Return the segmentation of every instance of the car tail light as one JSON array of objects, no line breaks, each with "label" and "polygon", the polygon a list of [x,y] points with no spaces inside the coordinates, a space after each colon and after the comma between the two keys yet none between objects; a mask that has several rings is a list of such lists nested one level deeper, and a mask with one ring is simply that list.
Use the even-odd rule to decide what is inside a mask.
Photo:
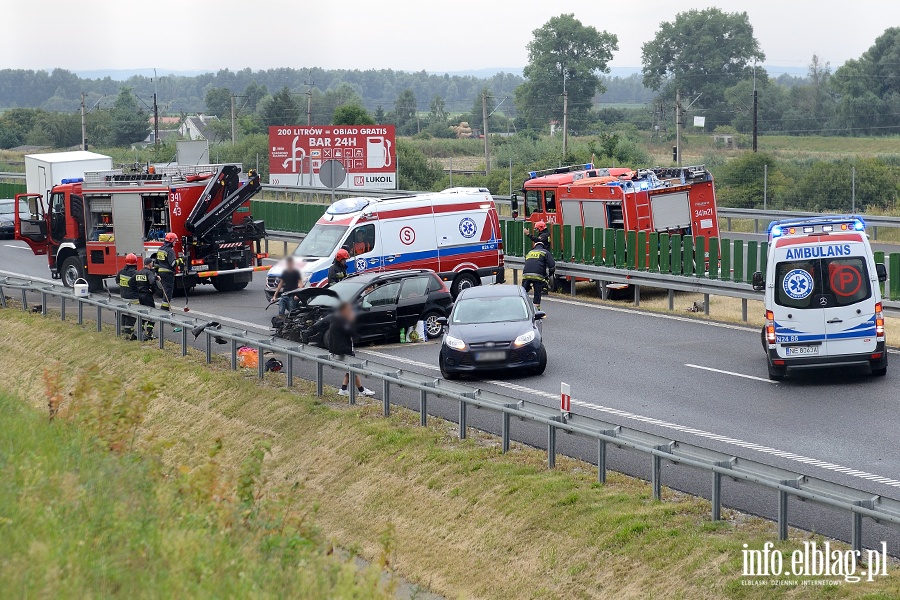
[{"label": "car tail light", "polygon": [[775,344],[776,340],[774,318],[774,313],[770,310],[766,310],[765,314],[766,322],[765,329],[767,342],[770,344]]},{"label": "car tail light", "polygon": [[442,292],[449,293],[449,290],[444,281],[439,277],[435,276],[436,278],[439,282],[441,287],[440,291]]},{"label": "car tail light", "polygon": [[269,254],[267,253],[257,253],[256,256],[257,259],[264,259],[269,257]]},{"label": "car tail light", "polygon": [[876,337],[882,340],[884,339],[885,333],[883,310],[882,302],[878,302],[875,306],[875,315],[876,333]]},{"label": "car tail light", "polygon": [[193,265],[193,266],[205,264],[205,260],[201,259],[193,259],[195,260],[191,260],[191,265]]}]

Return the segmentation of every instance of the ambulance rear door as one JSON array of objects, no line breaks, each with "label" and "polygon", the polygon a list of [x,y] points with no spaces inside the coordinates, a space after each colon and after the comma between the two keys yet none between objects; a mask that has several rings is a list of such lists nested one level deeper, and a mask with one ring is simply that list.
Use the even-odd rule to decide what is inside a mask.
[{"label": "ambulance rear door", "polygon": [[833,355],[864,354],[874,352],[876,348],[876,331],[875,314],[877,275],[874,271],[874,261],[870,267],[864,243],[846,244],[836,247],[853,250],[849,255],[822,258],[823,281],[828,305],[824,309],[828,354]]},{"label": "ambulance rear door", "polygon": [[776,255],[772,309],[774,318],[777,351],[779,356],[788,359],[828,355],[825,331],[825,320],[823,308],[822,279],[820,261],[815,258],[804,258],[803,247],[798,245],[802,240],[780,239],[774,251]]}]

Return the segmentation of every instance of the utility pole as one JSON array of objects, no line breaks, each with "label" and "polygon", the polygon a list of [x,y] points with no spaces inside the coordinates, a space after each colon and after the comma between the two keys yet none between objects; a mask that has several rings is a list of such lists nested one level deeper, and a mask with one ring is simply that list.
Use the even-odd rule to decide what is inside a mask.
[{"label": "utility pole", "polygon": [[88,150],[86,131],[86,116],[85,95],[83,91],[81,94],[81,120],[82,142],[82,150]]},{"label": "utility pole", "polygon": [[234,146],[236,142],[236,112],[235,103],[236,97],[233,92],[231,95],[231,136],[232,146]]},{"label": "utility pole", "polygon": [[308,88],[306,93],[307,97],[307,126],[311,126],[311,110],[312,90],[315,82],[310,81],[305,83]]},{"label": "utility pole", "polygon": [[563,72],[563,120],[562,124],[563,132],[563,158],[565,158],[567,154],[568,132],[567,120],[568,112],[568,98],[566,86],[566,72],[564,67]]},{"label": "utility pole", "polygon": [[153,98],[153,105],[154,127],[154,142],[156,146],[160,146],[159,131],[159,119],[158,110],[157,95],[154,91]]},{"label": "utility pole", "polygon": [[758,93],[754,88],[753,95],[753,100],[752,131],[752,151],[757,153],[758,143]]},{"label": "utility pole", "polygon": [[682,113],[680,89],[676,89],[676,94],[676,146],[675,153],[676,164],[679,168],[682,166],[681,145],[682,121]]},{"label": "utility pole", "polygon": [[482,95],[483,126],[486,168],[486,174],[489,174],[491,166],[490,155],[489,126],[488,122],[487,99],[488,97],[487,90],[483,90]]}]

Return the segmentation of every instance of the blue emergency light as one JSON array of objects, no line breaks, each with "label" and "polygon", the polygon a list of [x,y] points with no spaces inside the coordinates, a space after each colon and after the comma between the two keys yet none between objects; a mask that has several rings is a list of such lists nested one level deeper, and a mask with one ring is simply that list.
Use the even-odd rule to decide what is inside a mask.
[{"label": "blue emergency light", "polygon": [[863,231],[867,228],[865,222],[861,217],[854,215],[813,218],[803,220],[793,219],[770,222],[767,232],[770,240],[784,235],[807,234],[814,234],[817,230],[822,233],[830,233],[834,231]]},{"label": "blue emergency light", "polygon": [[537,177],[537,172],[535,171],[530,171],[529,174],[529,179],[533,179]]},{"label": "blue emergency light", "polygon": [[70,178],[62,179],[61,184],[68,184],[81,183],[85,180],[84,179],[80,177],[81,178]]},{"label": "blue emergency light", "polygon": [[593,163],[589,163],[584,165],[584,170],[592,170],[594,167]]}]

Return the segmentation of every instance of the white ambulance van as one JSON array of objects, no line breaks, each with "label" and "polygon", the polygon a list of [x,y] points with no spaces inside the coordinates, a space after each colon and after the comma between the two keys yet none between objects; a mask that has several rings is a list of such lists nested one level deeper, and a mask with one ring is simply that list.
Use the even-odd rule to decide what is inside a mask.
[{"label": "white ambulance van", "polygon": [[875,376],[885,376],[887,367],[883,310],[879,283],[886,280],[885,265],[875,263],[862,218],[855,216],[834,216],[771,222],[768,229],[769,244],[766,273],[756,272],[753,276],[753,289],[765,291],[765,325],[762,332],[762,345],[767,354],[769,379],[781,380],[789,369],[867,365]]},{"label": "white ambulance van", "polygon": [[[483,188],[452,188],[441,192],[402,197],[372,198],[355,197],[338,200],[330,206],[293,253],[294,264],[301,271],[303,287],[327,285],[327,273],[339,248],[349,251],[348,275],[371,271],[414,269],[429,269],[435,271],[449,286],[454,298],[462,289],[483,284],[503,283],[504,277],[504,257],[498,215],[490,192]],[[265,290],[268,297],[273,295],[284,267],[284,260],[269,269]]]}]

